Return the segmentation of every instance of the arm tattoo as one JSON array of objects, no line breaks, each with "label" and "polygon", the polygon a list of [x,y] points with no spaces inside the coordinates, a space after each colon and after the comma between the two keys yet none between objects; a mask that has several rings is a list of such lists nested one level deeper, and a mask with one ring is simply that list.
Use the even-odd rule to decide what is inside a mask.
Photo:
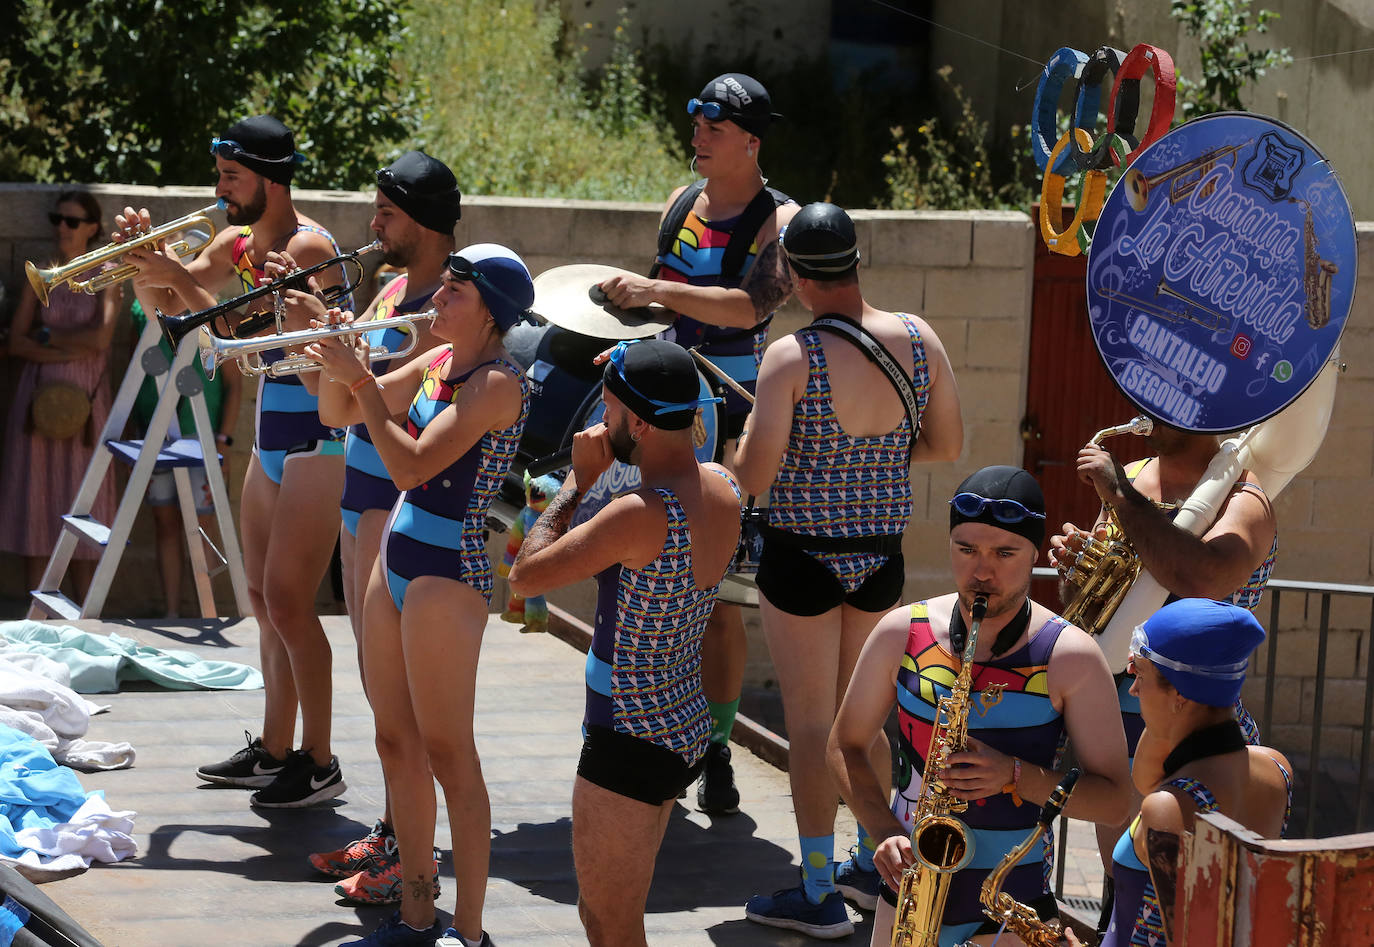
[{"label": "arm tattoo", "polygon": [[741,287],[746,291],[753,303],[758,320],[762,321],[784,303],[794,290],[789,269],[781,252],[781,240],[775,240],[761,250]]},{"label": "arm tattoo", "polygon": [[1166,940],[1171,942],[1173,938],[1180,851],[1180,837],[1176,834],[1147,828],[1146,843],[1150,875],[1159,903]]},{"label": "arm tattoo", "polygon": [[532,554],[540,551],[555,541],[567,532],[583,491],[564,486],[526,534],[522,544],[522,551]]}]

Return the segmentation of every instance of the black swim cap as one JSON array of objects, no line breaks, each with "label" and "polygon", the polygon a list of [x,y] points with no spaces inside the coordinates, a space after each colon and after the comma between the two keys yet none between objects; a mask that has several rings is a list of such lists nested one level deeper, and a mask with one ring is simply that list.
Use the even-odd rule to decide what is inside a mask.
[{"label": "black swim cap", "polygon": [[723,117],[733,122],[751,134],[761,138],[774,119],[781,119],[782,115],[772,112],[771,99],[765,87],[755,79],[742,73],[726,73],[713,79],[705,85],[698,97],[701,102],[715,102],[722,106],[725,113]]},{"label": "black swim cap", "polygon": [[[986,467],[972,474],[960,484],[950,502],[950,530],[965,522],[984,523],[1026,538],[1037,550],[1044,540],[1046,523],[1044,497],[1040,486],[1034,477],[1022,468],[998,465]],[[975,500],[961,500],[961,495],[970,495],[987,502],[979,503]],[[976,512],[962,512],[960,506],[967,510]],[[998,504],[1005,499],[1010,504]]]},{"label": "black swim cap", "polygon": [[235,161],[273,182],[285,185],[290,185],[296,166],[305,159],[295,151],[294,135],[284,124],[272,116],[261,115],[248,118],[234,124],[212,143],[211,152]]},{"label": "black swim cap", "polygon": [[407,215],[426,228],[447,236],[452,236],[454,226],[461,215],[461,195],[454,175],[444,163],[420,151],[408,151],[387,167],[376,171],[376,181],[379,190]]},{"label": "black swim cap", "polygon": [[857,266],[860,258],[855,230],[852,220],[844,210],[833,204],[819,202],[808,205],[798,212],[786,226],[782,240],[784,250],[793,269],[800,277],[821,281],[837,280],[853,272]]},{"label": "black swim cap", "polygon": [[693,359],[684,348],[671,341],[653,339],[618,343],[606,364],[603,378],[605,387],[621,400],[630,411],[654,427],[666,430],[681,430],[690,427],[701,404],[699,378]]}]

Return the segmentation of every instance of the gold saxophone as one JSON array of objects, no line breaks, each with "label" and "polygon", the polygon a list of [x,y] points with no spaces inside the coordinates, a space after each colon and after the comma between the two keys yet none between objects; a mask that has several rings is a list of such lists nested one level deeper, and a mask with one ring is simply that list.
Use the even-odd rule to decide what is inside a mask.
[{"label": "gold saxophone", "polygon": [[[968,803],[956,798],[940,778],[950,756],[966,749],[973,660],[981,622],[987,611],[987,597],[978,594],[971,607],[971,625],[963,652],[961,667],[951,694],[938,700],[931,739],[925,761],[921,793],[913,817],[911,843],[915,864],[903,870],[890,947],[936,947],[952,874],[966,867],[973,854],[973,838],[966,824],[952,814],[966,811]],[[1001,701],[1002,684],[990,685],[982,694],[982,711]]]},{"label": "gold saxophone", "polygon": [[[1109,508],[1107,513],[1119,539],[1103,540],[1089,535],[1064,580],[1076,588],[1072,599],[1062,611],[1062,618],[1094,635],[1100,634],[1107,625],[1141,572],[1141,565],[1138,555],[1124,533],[1114,511]],[[1148,435],[1154,426],[1151,419],[1142,415],[1125,424],[1097,432],[1088,443],[1095,446],[1107,437],[1126,433]]]},{"label": "gold saxophone", "polygon": [[1036,826],[1027,837],[1006,855],[981,886],[980,899],[986,914],[1022,940],[1027,947],[1058,947],[1063,935],[1063,924],[1057,919],[1042,921],[1034,910],[1001,890],[1006,875],[1016,865],[1051,826],[1066,804],[1081,773],[1075,768],[1070,770],[1056,787],[1043,807]]}]

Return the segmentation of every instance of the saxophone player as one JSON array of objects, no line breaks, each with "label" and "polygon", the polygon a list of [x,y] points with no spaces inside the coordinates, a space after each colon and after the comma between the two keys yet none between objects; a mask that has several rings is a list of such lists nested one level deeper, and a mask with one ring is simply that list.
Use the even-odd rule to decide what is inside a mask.
[{"label": "saxophone player", "polygon": [[[1090,444],[1080,450],[1077,460],[1078,477],[1093,486],[1103,505],[1090,535],[1110,538],[1109,510],[1113,512],[1140,559],[1141,564],[1174,599],[1187,597],[1226,600],[1253,611],[1258,605],[1274,564],[1278,544],[1273,506],[1252,472],[1244,470],[1218,509],[1216,519],[1200,537],[1173,525],[1170,507],[1188,498],[1207,470],[1219,444],[1215,435],[1187,433],[1154,420],[1153,431],[1145,436],[1154,456],[1123,467],[1105,448]],[[1113,670],[1129,749],[1132,758],[1143,727],[1139,700],[1128,692],[1133,680],[1122,666]],[[1050,558],[1063,577],[1089,535],[1072,523],[1064,523],[1059,534],[1051,538]],[[1124,825],[1098,825],[1099,849],[1110,881],[1111,851]],[[1257,725],[1237,700],[1237,715],[1248,744],[1260,743]],[[1111,897],[1104,897],[1101,930],[1110,912]],[[1073,591],[1061,581],[1061,599]]]},{"label": "saxophone player", "polygon": [[[1030,577],[1045,529],[1044,499],[1036,479],[1020,468],[995,466],[976,471],[959,486],[950,502],[950,556],[957,591],[887,612],[863,648],[830,737],[830,765],[845,800],[861,823],[881,838],[874,861],[882,881],[874,923],[873,944],[889,944],[902,871],[914,861],[910,843],[913,813],[922,791],[925,748],[929,747],[936,706],[957,674],[975,596],[987,597],[987,608],[976,644],[967,722],[970,738],[938,778],[969,808],[959,815],[972,834],[973,860],[950,880],[940,917],[938,943],[950,945],[995,932],[978,903],[982,879],[1036,822],[1041,807],[1064,774],[1055,771],[1057,750],[1065,734],[1072,741],[1083,773],[1069,807],[1073,817],[1114,824],[1126,816],[1130,793],[1124,734],[1115,715],[1102,715],[1099,708],[1114,701],[1111,675],[1102,653],[1088,635],[1029,598]],[[1045,917],[1055,916],[1055,901],[1045,884],[1048,843],[1008,873],[1004,890]],[[890,802],[867,755],[894,702],[898,705],[901,780]]]}]

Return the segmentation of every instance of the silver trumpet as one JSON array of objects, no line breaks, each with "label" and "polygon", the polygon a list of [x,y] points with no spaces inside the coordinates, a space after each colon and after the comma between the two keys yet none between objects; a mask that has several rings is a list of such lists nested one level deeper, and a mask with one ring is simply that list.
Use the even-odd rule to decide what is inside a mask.
[{"label": "silver trumpet", "polygon": [[433,321],[437,314],[435,309],[393,316],[385,319],[346,323],[290,332],[244,339],[222,338],[203,326],[199,330],[202,363],[208,376],[213,378],[219,366],[229,361],[237,361],[245,374],[281,377],[319,371],[323,365],[303,353],[293,353],[270,363],[263,363],[262,354],[272,350],[303,346],[330,338],[353,337],[378,329],[408,328],[406,345],[394,352],[381,345],[370,350],[369,361],[403,357],[413,352],[418,341],[418,325],[423,321]]}]

